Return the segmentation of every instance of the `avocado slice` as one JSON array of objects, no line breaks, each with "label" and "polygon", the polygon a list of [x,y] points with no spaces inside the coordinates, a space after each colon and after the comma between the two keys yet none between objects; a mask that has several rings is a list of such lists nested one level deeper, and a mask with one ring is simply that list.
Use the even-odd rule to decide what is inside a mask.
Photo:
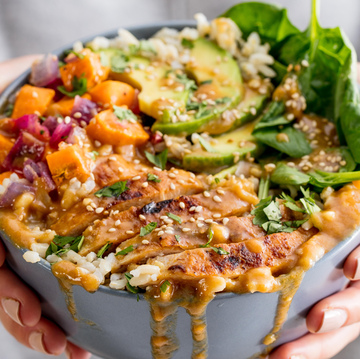
[{"label": "avocado slice", "polygon": [[260,154],[263,150],[263,146],[257,142],[251,134],[256,123],[248,123],[240,128],[228,133],[214,138],[217,140],[216,144],[208,146],[210,143],[206,143],[202,148],[184,156],[182,166],[187,169],[192,171],[199,172],[204,171],[210,173],[216,173],[226,166],[230,166],[235,163],[236,157],[239,160],[245,157],[248,152],[253,156]]},{"label": "avocado slice", "polygon": [[[165,116],[154,124],[152,130],[158,130],[163,133],[175,135],[187,135],[196,132],[207,132],[216,134],[226,132],[229,128],[223,128],[221,124],[221,116],[226,110],[231,109],[238,105],[244,94],[244,88],[239,68],[236,62],[228,52],[222,49],[214,43],[204,38],[199,38],[192,42],[193,46],[190,52],[190,56],[195,60],[188,64],[185,70],[190,78],[194,79],[199,87],[194,96],[201,94],[207,99],[212,100],[212,104],[207,104],[205,100],[195,114],[191,114],[187,120],[183,122],[179,121],[175,122],[169,121],[170,116]],[[186,105],[188,109],[197,104],[191,102]],[[214,121],[220,122],[215,126],[216,131],[212,125]]]},{"label": "avocado slice", "polygon": [[[99,51],[103,65],[111,68],[109,78],[127,83],[140,90],[139,97],[139,107],[142,112],[158,120],[162,119],[165,107],[169,106],[183,111],[189,96],[190,90],[186,89],[182,91],[177,91],[177,87],[183,85],[175,75],[173,83],[170,87],[167,82],[169,73],[173,72],[171,67],[163,63],[158,66],[154,67],[149,59],[139,56],[126,56],[120,49],[112,48],[98,50]],[[115,70],[116,59],[123,58],[124,69]],[[125,67],[132,70],[128,72]],[[151,71],[147,71],[151,65]]]}]

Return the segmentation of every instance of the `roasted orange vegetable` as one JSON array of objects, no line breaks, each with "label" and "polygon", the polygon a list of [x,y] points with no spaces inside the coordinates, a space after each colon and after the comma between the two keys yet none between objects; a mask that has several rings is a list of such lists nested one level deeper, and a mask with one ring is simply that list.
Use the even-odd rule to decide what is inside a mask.
[{"label": "roasted orange vegetable", "polygon": [[50,104],[52,100],[55,95],[55,91],[52,89],[42,88],[36,87],[29,85],[24,85],[19,92],[16,99],[12,115],[11,118],[16,119],[28,114],[33,114],[35,113],[41,116],[44,114],[47,108]]},{"label": "roasted orange vegetable", "polygon": [[3,183],[4,179],[9,178],[10,178],[10,177],[13,172],[9,171],[5,172],[4,172],[0,174],[0,186]]},{"label": "roasted orange vegetable", "polygon": [[1,165],[15,143],[12,142],[6,137],[0,134],[0,165]]},{"label": "roasted orange vegetable", "polygon": [[51,154],[46,157],[46,158],[50,171],[55,182],[58,186],[66,179],[70,179],[75,177],[81,182],[85,182],[89,178],[90,174],[90,170],[91,160],[85,156],[85,154],[82,148],[75,144],[67,147]]},{"label": "roasted orange vegetable", "polygon": [[100,55],[92,52],[90,49],[85,49],[80,52],[84,57],[81,59],[77,58],[70,62],[60,68],[60,72],[61,78],[65,87],[67,91],[72,91],[73,87],[72,83],[75,76],[79,79],[83,77],[87,79],[87,89],[91,88],[97,84],[107,79],[109,72],[109,68],[102,66],[100,60]]},{"label": "roasted orange vegetable", "polygon": [[360,180],[356,180],[358,181],[353,181],[353,185],[358,189],[360,189]]},{"label": "roasted orange vegetable", "polygon": [[3,131],[7,133],[12,134],[16,133],[16,129],[15,120],[10,118],[4,118],[0,119],[0,132]]},{"label": "roasted orange vegetable", "polygon": [[133,102],[134,102],[135,92],[134,88],[127,84],[119,81],[115,81],[107,80],[97,85],[89,91],[94,102],[98,102],[103,104],[114,105],[120,106],[125,105],[128,107],[132,106]]},{"label": "roasted orange vegetable", "polygon": [[99,113],[90,122],[86,129],[88,135],[94,139],[106,144],[117,145],[127,145],[131,144],[136,146],[144,144],[149,138],[148,134],[138,122],[133,123],[126,120],[119,120],[112,110],[107,110]]},{"label": "roasted orange vegetable", "polygon": [[[66,116],[70,116],[74,103],[74,98],[66,97],[64,97],[59,101],[51,104],[48,108],[45,113],[46,116],[53,116],[60,115],[64,117]],[[91,96],[88,94],[84,94],[84,95],[80,97],[91,100]]]}]

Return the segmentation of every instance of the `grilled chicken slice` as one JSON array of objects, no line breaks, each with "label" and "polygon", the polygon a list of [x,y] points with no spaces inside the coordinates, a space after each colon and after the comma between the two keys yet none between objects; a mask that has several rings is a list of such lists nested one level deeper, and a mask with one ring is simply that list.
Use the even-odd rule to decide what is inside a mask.
[{"label": "grilled chicken slice", "polygon": [[[79,235],[90,225],[96,220],[100,220],[108,216],[110,211],[124,211],[133,206],[143,206],[154,201],[161,201],[176,197],[180,195],[186,195],[198,193],[204,189],[204,184],[198,179],[193,177],[191,173],[183,170],[173,170],[169,171],[152,171],[148,173],[156,174],[162,182],[147,181],[148,172],[128,179],[127,184],[128,190],[124,192],[118,197],[103,197],[99,198],[94,195],[89,196],[87,199],[77,204],[70,210],[65,213],[51,228],[60,235],[65,236],[74,236]],[[90,206],[93,202],[95,209]],[[173,177],[177,177],[175,181]],[[148,184],[145,187],[144,183]]]},{"label": "grilled chicken slice", "polygon": [[252,183],[246,180],[229,180],[217,188],[204,193],[190,196],[182,196],[175,199],[166,200],[158,203],[152,202],[141,208],[133,207],[126,211],[110,216],[103,220],[98,222],[89,228],[84,232],[85,238],[80,254],[85,255],[92,251],[96,252],[108,242],[117,246],[122,242],[139,234],[141,228],[152,222],[156,222],[160,227],[173,221],[166,214],[170,213],[181,218],[181,227],[182,233],[190,232],[190,228],[186,224],[193,218],[201,217],[205,219],[219,218],[238,215],[238,216],[250,211],[252,206],[258,202],[258,198],[255,194]]},{"label": "grilled chicken slice", "polygon": [[273,274],[278,272],[294,260],[295,252],[300,246],[319,231],[314,227],[307,231],[301,228],[291,233],[285,233],[285,232],[267,235],[257,239],[259,245],[258,250],[254,251],[253,240],[236,243],[226,244],[217,244],[213,247],[221,247],[230,254],[224,255],[218,254],[210,248],[201,248],[185,251],[181,253],[151,259],[147,261],[147,264],[160,267],[160,273],[156,281],[141,284],[144,285],[155,284],[165,279],[180,280],[202,279],[211,276],[220,276],[226,278],[236,278],[252,268],[267,267],[271,268]]},{"label": "grilled chicken slice", "polygon": [[121,155],[112,154],[114,155],[104,156],[98,157],[96,161],[96,166],[93,172],[98,189],[110,185],[115,182],[124,180],[137,175],[139,172],[140,168],[145,168],[150,171],[152,169],[143,165],[137,165],[131,162],[127,162]]},{"label": "grilled chicken slice", "polygon": [[193,249],[205,244],[208,240],[209,229],[211,228],[213,232],[213,238],[211,244],[238,242],[254,238],[259,238],[266,234],[260,227],[253,224],[252,217],[230,217],[227,221],[218,220],[211,223],[207,223],[202,220],[191,223],[190,221],[185,225],[191,230],[183,233],[181,225],[173,226],[154,231],[144,237],[137,236],[125,241],[118,247],[116,253],[132,246],[133,250],[125,255],[118,255],[112,269],[113,272],[120,271],[125,266],[131,263],[142,263],[148,259],[157,256],[178,253],[184,250]]}]

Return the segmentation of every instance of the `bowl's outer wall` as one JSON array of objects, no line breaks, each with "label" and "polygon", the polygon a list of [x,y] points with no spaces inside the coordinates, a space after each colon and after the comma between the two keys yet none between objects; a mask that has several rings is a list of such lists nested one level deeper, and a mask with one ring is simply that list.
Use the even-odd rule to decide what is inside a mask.
[{"label": "bowl's outer wall", "polygon": [[[77,286],[73,286],[73,296],[80,321],[74,321],[67,308],[65,296],[57,280],[51,273],[49,264],[43,260],[36,264],[26,263],[22,257],[24,250],[16,248],[4,233],[0,232],[7,250],[7,263],[27,284],[33,288],[40,298],[44,315],[59,325],[67,334],[72,342],[103,358],[114,359],[151,359],[150,340],[151,336],[149,304],[142,298],[138,303],[134,295],[121,291],[116,291],[101,286],[98,292],[92,294]],[[209,359],[246,359],[263,350],[262,340],[272,329],[278,301],[278,293],[264,294],[259,293],[238,295],[228,293],[219,295],[207,306],[207,326],[209,342]],[[342,273],[343,263],[347,255],[360,244],[360,230],[357,230],[352,236],[340,244],[315,265],[306,275],[291,305],[278,345],[296,339],[306,333],[305,317],[310,308],[318,301],[342,289],[347,282]],[[190,317],[181,307],[178,314],[177,335],[180,341],[180,349],[174,354],[174,359],[184,359],[191,358],[192,342],[190,327]],[[147,38],[165,25],[180,29],[193,24],[193,22],[165,22],[157,25],[138,27],[129,29],[139,38]],[[0,97],[0,109],[6,102],[6,98],[27,81],[29,70],[11,84]],[[71,46],[67,46],[53,53],[58,55]],[[114,31],[102,35],[112,37],[116,35]],[[82,39],[86,42],[93,38]],[[89,325],[90,321],[96,325]]]}]

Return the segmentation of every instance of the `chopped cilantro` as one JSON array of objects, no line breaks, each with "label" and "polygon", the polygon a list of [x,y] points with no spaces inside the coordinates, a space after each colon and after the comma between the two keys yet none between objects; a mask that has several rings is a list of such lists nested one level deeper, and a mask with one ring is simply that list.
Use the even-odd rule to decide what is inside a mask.
[{"label": "chopped cilantro", "polygon": [[102,257],[107,250],[112,246],[112,243],[108,242],[98,251],[97,256],[98,258],[102,258]]},{"label": "chopped cilantro", "polygon": [[58,64],[58,68],[62,67],[66,65],[66,63],[60,60],[59,60]]},{"label": "chopped cilantro", "polygon": [[208,84],[210,84],[214,81],[211,79],[203,81],[199,84],[203,85]]},{"label": "chopped cilantro", "polygon": [[113,109],[114,107],[114,113],[119,120],[128,120],[130,119],[137,120],[137,118],[135,114],[130,110],[122,107],[116,106],[114,104]]},{"label": "chopped cilantro", "polygon": [[195,48],[194,47],[193,41],[189,40],[185,38],[183,38],[182,41],[182,46],[189,49]]},{"label": "chopped cilantro", "polygon": [[175,235],[175,238],[177,242],[180,242],[180,238],[181,240],[180,235]]},{"label": "chopped cilantro", "polygon": [[184,90],[187,91],[187,90],[196,91],[197,89],[197,87],[195,81],[188,78],[186,74],[176,74],[176,81],[184,85]]},{"label": "chopped cilantro", "polygon": [[9,103],[6,107],[4,113],[5,117],[11,117],[12,113],[13,113],[14,105],[14,104]]},{"label": "chopped cilantro", "polygon": [[[84,240],[84,236],[70,237],[72,236],[63,236],[55,235],[53,240],[50,244],[46,252],[45,257],[45,258],[49,255],[54,254],[60,256],[58,255],[64,254],[70,250],[77,252],[80,250],[83,244]],[[63,247],[67,246],[67,248]]]},{"label": "chopped cilantro", "polygon": [[80,79],[76,76],[74,76],[74,78],[72,82],[73,90],[68,92],[64,86],[58,86],[57,89],[62,93],[70,97],[74,97],[77,95],[82,96],[87,90],[87,80],[85,77],[81,77]]},{"label": "chopped cilantro", "polygon": [[156,155],[154,155],[146,151],[145,150],[145,154],[148,160],[156,166],[162,169],[163,170],[165,169],[167,161],[168,149],[166,149],[160,153]]},{"label": "chopped cilantro", "polygon": [[109,67],[109,58],[104,51],[101,51],[100,54],[100,59],[101,65],[105,67]]},{"label": "chopped cilantro", "polygon": [[138,294],[140,291],[138,287],[135,287],[130,284],[130,281],[133,276],[129,273],[125,273],[125,278],[127,279],[127,283],[126,286],[128,291],[134,294]]},{"label": "chopped cilantro", "polygon": [[182,223],[182,219],[178,216],[169,212],[165,214],[170,218],[174,220],[180,224]]},{"label": "chopped cilantro", "polygon": [[151,233],[157,226],[157,222],[150,222],[150,223],[140,229],[140,237],[143,237]]},{"label": "chopped cilantro", "polygon": [[147,175],[147,179],[148,181],[152,181],[158,183],[162,182],[161,181],[158,176],[154,174],[148,173]]},{"label": "chopped cilantro", "polygon": [[224,104],[230,102],[231,102],[231,98],[229,97],[224,97],[222,98],[217,98],[215,101],[216,104]]},{"label": "chopped cilantro", "polygon": [[166,281],[165,281],[161,284],[160,289],[162,293],[165,293],[167,289],[171,284],[167,279]]},{"label": "chopped cilantro", "polygon": [[115,54],[111,59],[111,71],[115,73],[123,73],[128,66],[129,62],[129,58],[124,54]]},{"label": "chopped cilantro", "polygon": [[202,117],[205,117],[211,114],[211,110],[209,109],[207,109],[207,103],[205,102],[201,102],[199,106],[198,111],[195,115],[195,119],[198,119]]},{"label": "chopped cilantro", "polygon": [[219,184],[220,183],[220,179],[216,177],[215,176],[215,180],[214,178],[216,184]]},{"label": "chopped cilantro", "polygon": [[297,205],[295,200],[283,192],[281,196],[280,196],[284,201],[284,205],[290,209],[294,211],[305,213],[309,214],[310,215],[317,212],[320,212],[321,210],[316,204],[315,200],[313,199],[314,195],[311,195],[310,190],[308,189],[306,190],[302,187],[300,187],[303,196],[304,197],[299,199],[300,202],[304,208],[304,209],[301,208]]},{"label": "chopped cilantro", "polygon": [[40,130],[40,134],[42,135],[46,132],[44,130]]},{"label": "chopped cilantro", "polygon": [[213,230],[210,228],[209,227],[208,234],[208,242],[204,245],[200,245],[200,248],[210,248],[215,252],[218,254],[223,255],[228,255],[229,253],[221,247],[214,247],[210,245],[211,242],[213,238],[214,234]]},{"label": "chopped cilantro", "polygon": [[73,54],[80,59],[84,59],[85,56],[84,55],[74,51],[75,50],[69,50],[65,51],[65,54]]},{"label": "chopped cilantro", "polygon": [[117,252],[115,256],[121,255],[125,255],[133,251],[134,249],[133,245],[131,245],[122,250],[118,252]]},{"label": "chopped cilantro", "polygon": [[99,153],[96,151],[91,151],[89,154],[94,161],[96,160],[97,156],[99,156]]},{"label": "chopped cilantro", "polygon": [[117,197],[121,195],[121,194],[130,189],[125,185],[127,185],[127,181],[119,181],[110,186],[106,187],[103,188],[94,193],[96,197]]}]

